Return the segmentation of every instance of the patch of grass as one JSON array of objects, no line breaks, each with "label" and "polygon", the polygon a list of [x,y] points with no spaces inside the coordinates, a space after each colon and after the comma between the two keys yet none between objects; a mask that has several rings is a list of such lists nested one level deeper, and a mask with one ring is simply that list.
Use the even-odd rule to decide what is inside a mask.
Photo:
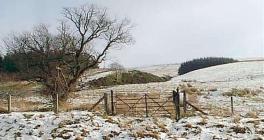
[{"label": "patch of grass", "polygon": [[209,88],[208,91],[213,92],[217,91],[217,88]]},{"label": "patch of grass", "polygon": [[153,118],[153,121],[155,125],[159,128],[160,128],[160,132],[167,133],[169,131],[166,127],[166,124],[165,124],[157,119],[158,118]]},{"label": "patch of grass", "polygon": [[0,91],[5,92],[21,92],[30,90],[34,89],[39,88],[42,86],[40,85],[39,84],[34,82],[20,81],[10,81],[8,82],[0,82]]},{"label": "patch of grass", "polygon": [[239,115],[235,115],[233,118],[233,122],[236,124],[240,123],[241,117]]},{"label": "patch of grass", "polygon": [[182,127],[191,128],[193,127],[192,124],[187,124]]},{"label": "patch of grass", "polygon": [[223,96],[231,96],[246,97],[255,96],[259,94],[261,91],[257,90],[251,90],[246,88],[244,89],[239,89],[233,88],[231,91],[223,93]]},{"label": "patch of grass", "polygon": [[255,125],[255,127],[260,124],[260,120],[250,120],[245,123],[251,123]]},{"label": "patch of grass", "polygon": [[201,95],[202,94],[200,89],[197,88],[193,86],[189,83],[181,85],[180,84],[180,88],[183,92],[184,91],[189,95],[195,95],[193,94],[197,95]]},{"label": "patch of grass", "polygon": [[229,108],[225,107],[217,106],[212,104],[208,104],[208,109],[206,110],[210,111],[208,113],[213,116],[217,116],[226,117],[230,116],[231,113]]},{"label": "patch of grass", "polygon": [[141,131],[137,131],[136,133],[136,137],[143,138],[149,138],[160,139],[159,133],[155,132],[151,132]]},{"label": "patch of grass", "polygon": [[181,115],[182,113],[181,117],[189,117],[196,116],[195,111],[193,110],[189,111],[185,112],[187,113],[181,112]]},{"label": "patch of grass", "polygon": [[23,100],[13,100],[12,107],[13,109],[14,107],[14,111],[26,112],[30,111],[34,111],[43,112],[50,111],[53,109],[51,108],[45,104],[41,102],[37,101],[29,101],[25,99],[21,99]]},{"label": "patch of grass", "polygon": [[248,112],[245,116],[245,117],[254,118],[258,118],[259,113],[255,111],[252,111]]},{"label": "patch of grass", "polygon": [[33,114],[23,114],[24,117],[29,120],[31,118],[35,115]]},{"label": "patch of grass", "polygon": [[[74,104],[61,101],[59,103],[59,110],[62,111],[66,111],[66,112],[74,110],[85,111],[90,110],[93,105],[94,104],[89,103],[85,104],[75,105]],[[102,105],[98,105],[97,107],[92,110],[95,111],[99,111],[103,109],[103,106]]]},{"label": "patch of grass", "polygon": [[198,122],[197,125],[206,125],[208,123],[206,118],[202,118],[201,122]]},{"label": "patch of grass", "polygon": [[238,133],[242,133],[242,134],[246,133],[246,128],[245,127],[237,126],[239,125],[235,126],[234,126],[229,129],[233,130],[233,132]]},{"label": "patch of grass", "polygon": [[216,124],[214,125],[213,126],[213,127],[220,128],[224,128],[226,126],[223,124]]},{"label": "patch of grass", "polygon": [[46,112],[53,111],[53,108],[51,107],[45,107],[43,108],[39,108],[36,110],[34,111],[41,112]]},{"label": "patch of grass", "polygon": [[171,79],[169,76],[161,77],[148,73],[135,70],[131,70],[133,71],[114,73],[109,75],[105,77],[100,78],[89,82],[89,86],[90,86],[93,88],[104,87],[117,85],[134,84],[139,84],[155,82],[165,82]]},{"label": "patch of grass", "polygon": [[18,73],[8,73],[0,72],[0,78],[1,76],[0,81],[0,82],[15,81],[16,81],[20,80],[19,75]]},{"label": "patch of grass", "polygon": [[1,107],[0,108],[0,113],[7,113],[9,112],[5,109]]},{"label": "patch of grass", "polygon": [[21,137],[21,132],[16,132],[15,131],[14,136],[16,140],[18,137]]}]

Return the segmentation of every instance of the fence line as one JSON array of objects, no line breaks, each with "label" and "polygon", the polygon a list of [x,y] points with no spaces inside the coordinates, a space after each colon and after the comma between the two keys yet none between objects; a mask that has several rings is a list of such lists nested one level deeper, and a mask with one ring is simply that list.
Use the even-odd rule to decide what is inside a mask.
[{"label": "fence line", "polygon": [[[185,91],[183,93],[183,97],[180,96],[180,93],[178,88],[175,92],[175,90],[171,91],[171,95],[163,96],[159,94],[135,94],[125,95],[114,93],[113,89],[108,93],[104,93],[102,97],[99,98],[96,102],[91,104],[91,106],[86,110],[93,111],[94,111],[101,103],[104,109],[103,110],[109,115],[123,114],[126,115],[138,115],[142,116],[143,115],[146,117],[159,115],[162,116],[168,116],[172,117],[176,116],[176,120],[179,120],[181,117],[181,107],[183,107],[183,111],[185,115],[187,111],[187,105],[189,105],[198,111],[202,112],[203,114],[207,114],[202,111],[202,110],[195,106],[190,103],[187,99]],[[52,107],[54,112],[57,113],[61,111],[59,101],[59,94],[56,94],[56,98],[53,102],[53,107]],[[11,94],[7,94],[8,96],[8,108],[7,112],[9,113],[14,110],[12,108],[12,98]],[[181,105],[181,97],[183,100],[183,105]]]}]

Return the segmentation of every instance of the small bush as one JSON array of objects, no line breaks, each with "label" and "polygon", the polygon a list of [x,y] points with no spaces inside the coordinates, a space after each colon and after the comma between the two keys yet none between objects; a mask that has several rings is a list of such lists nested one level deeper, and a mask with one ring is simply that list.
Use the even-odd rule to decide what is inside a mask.
[{"label": "small bush", "polygon": [[3,58],[0,53],[0,73],[3,69]]},{"label": "small bush", "polygon": [[182,75],[189,72],[200,69],[208,67],[213,66],[224,64],[236,62],[238,61],[231,58],[215,57],[206,57],[208,58],[204,58],[194,59],[190,61],[185,62],[181,64],[179,69],[178,72],[179,75]]},{"label": "small bush", "polygon": [[8,56],[5,56],[3,60],[1,60],[1,67],[0,68],[5,72],[7,72],[14,73],[19,71],[15,63],[15,62],[12,57]]}]

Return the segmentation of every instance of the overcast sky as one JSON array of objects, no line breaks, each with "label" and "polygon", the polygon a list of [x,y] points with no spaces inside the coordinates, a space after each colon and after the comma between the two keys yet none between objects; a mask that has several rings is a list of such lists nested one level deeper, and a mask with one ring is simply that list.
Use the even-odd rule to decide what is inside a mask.
[{"label": "overcast sky", "polygon": [[139,66],[157,64],[177,63],[194,58],[209,56],[220,56],[240,58],[257,57],[264,57],[264,4],[263,0],[0,0],[0,39],[12,32],[19,32],[31,29],[33,25],[40,23],[44,23],[53,27],[62,16],[61,13],[63,7],[68,7],[77,6],[85,4],[96,4],[102,7],[107,7],[112,15],[120,18],[125,17],[129,18],[136,25],[133,32],[136,43],[126,48],[112,52],[108,58],[112,61],[118,62],[126,66]]}]

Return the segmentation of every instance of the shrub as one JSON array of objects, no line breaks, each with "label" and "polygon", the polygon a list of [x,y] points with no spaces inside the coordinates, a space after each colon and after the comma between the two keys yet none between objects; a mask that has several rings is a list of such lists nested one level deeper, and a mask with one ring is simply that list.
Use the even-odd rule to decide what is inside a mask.
[{"label": "shrub", "polygon": [[3,65],[3,58],[0,54],[0,73],[2,71]]},{"label": "shrub", "polygon": [[208,58],[204,58],[194,59],[190,61],[185,62],[181,64],[179,70],[178,69],[178,74],[180,75],[196,70],[208,67],[213,66],[224,64],[236,62],[238,61],[231,58],[215,57],[206,57]]},{"label": "shrub", "polygon": [[11,58],[13,57],[7,56],[6,55],[2,61],[2,67],[3,71],[8,72],[12,72],[10,73],[17,72],[18,72],[18,69],[16,65],[14,60]]}]

